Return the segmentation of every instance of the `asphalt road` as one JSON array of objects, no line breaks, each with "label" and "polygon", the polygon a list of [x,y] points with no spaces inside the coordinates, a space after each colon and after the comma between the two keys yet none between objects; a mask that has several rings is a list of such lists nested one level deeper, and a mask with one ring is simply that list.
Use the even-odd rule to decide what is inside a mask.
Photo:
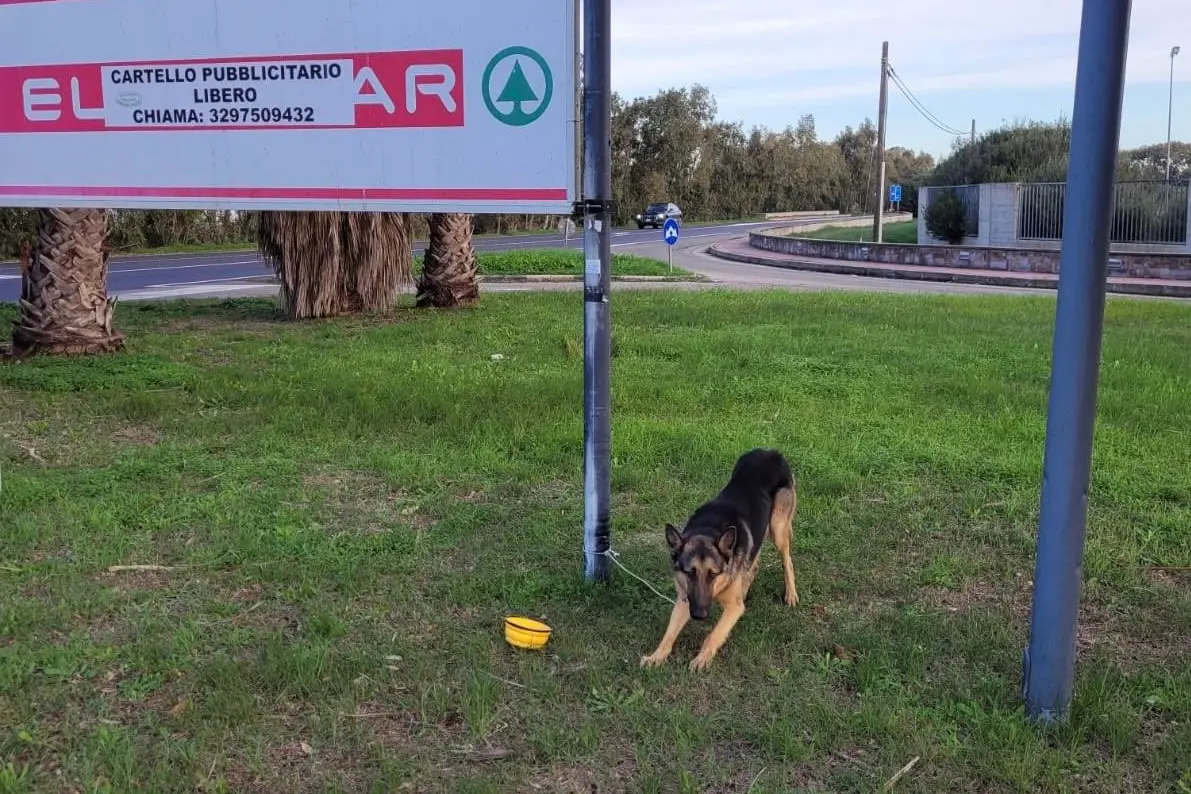
[{"label": "asphalt road", "polygon": [[[674,265],[706,277],[704,282],[649,282],[617,281],[614,290],[677,289],[681,290],[740,289],[836,290],[903,293],[1028,295],[1054,295],[1054,291],[821,273],[730,262],[707,255],[707,246],[765,226],[790,226],[792,221],[683,226],[681,241],[669,252],[658,230],[617,230],[613,237],[613,250],[666,261],[668,253],[672,254]],[[265,296],[276,294],[277,286],[270,269],[254,251],[204,254],[157,255],[113,258],[110,264],[108,294],[124,300],[206,297]],[[479,251],[562,248],[565,240],[557,234],[479,237],[474,242]],[[485,282],[481,288],[487,292],[512,292],[580,289],[581,283],[556,282]],[[0,264],[0,302],[17,300],[19,293],[19,277],[15,264]],[[582,239],[570,239],[568,248],[581,249]]]},{"label": "asphalt road", "polygon": [[[182,294],[207,288],[231,291],[237,282],[256,282],[273,274],[270,268],[255,251],[179,254],[112,257],[109,264],[108,293],[117,295],[150,291]],[[491,236],[475,238],[475,248],[482,252],[569,247],[579,249],[583,240],[572,237],[566,246],[562,235],[556,234]],[[743,234],[749,230],[765,226],[789,225],[790,221],[706,226],[693,223],[682,228],[683,244],[695,241],[708,245],[714,238]],[[660,230],[647,229],[639,231],[635,229],[614,231],[613,248],[619,251],[653,244],[662,245],[661,259],[665,256]],[[19,296],[19,272],[15,263],[0,264],[0,302],[15,302]]]}]

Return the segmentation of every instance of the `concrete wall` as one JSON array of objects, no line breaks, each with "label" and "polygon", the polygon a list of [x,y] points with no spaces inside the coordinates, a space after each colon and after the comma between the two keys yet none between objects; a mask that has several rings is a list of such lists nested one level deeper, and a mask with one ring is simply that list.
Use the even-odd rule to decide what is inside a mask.
[{"label": "concrete wall", "polygon": [[[770,231],[750,233],[749,242],[751,247],[795,256],[906,265],[1016,272],[1057,273],[1059,269],[1059,251],[1029,250],[985,246],[914,245],[837,242],[785,236]],[[1110,275],[1185,280],[1191,281],[1191,252],[1152,254],[1147,253],[1115,255],[1109,262]]]},{"label": "concrete wall", "polygon": [[[986,245],[997,247],[1015,247],[1017,243],[1017,230],[1019,191],[1016,184],[997,183],[981,185],[980,198],[982,213],[982,230],[986,229]],[[988,227],[983,225],[984,212],[988,214]]]},{"label": "concrete wall", "polygon": [[762,216],[767,220],[776,220],[795,219],[803,217],[814,217],[837,216],[840,214],[838,210],[820,210],[818,211],[802,211],[782,212],[766,213]]}]

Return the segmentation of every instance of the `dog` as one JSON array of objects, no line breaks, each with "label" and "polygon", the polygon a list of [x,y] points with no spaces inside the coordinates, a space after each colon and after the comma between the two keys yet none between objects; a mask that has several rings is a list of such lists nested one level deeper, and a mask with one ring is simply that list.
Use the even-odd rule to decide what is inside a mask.
[{"label": "dog", "polygon": [[745,610],[745,601],[758,568],[761,547],[766,537],[771,538],[782,557],[784,569],[785,603],[794,608],[799,600],[791,551],[797,499],[795,477],[785,457],[775,449],[753,449],[740,456],[725,487],[714,497],[700,506],[689,518],[682,532],[667,522],[664,533],[671,553],[677,597],[666,631],[655,651],[639,661],[643,668],[664,665],[680,632],[691,619],[706,620],[713,600],[722,606],[722,615],[689,666],[695,672],[707,669]]}]

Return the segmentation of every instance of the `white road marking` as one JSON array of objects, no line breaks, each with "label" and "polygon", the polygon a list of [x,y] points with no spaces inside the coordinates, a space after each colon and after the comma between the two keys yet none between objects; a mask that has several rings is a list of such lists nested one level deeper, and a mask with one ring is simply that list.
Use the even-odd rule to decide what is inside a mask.
[{"label": "white road marking", "polygon": [[252,264],[267,266],[262,260],[257,259],[225,261],[185,265],[164,265],[134,268],[109,268],[109,274],[116,273],[134,273],[153,272],[167,270],[178,270],[236,266]]},{"label": "white road marking", "polygon": [[127,264],[135,264],[139,261],[184,261],[194,259],[204,259],[208,260],[215,256],[226,255],[234,256],[254,253],[249,249],[235,250],[198,252],[171,254],[153,254],[113,255],[110,265]]},{"label": "white road marking", "polygon": [[[206,285],[184,286],[168,289],[149,288],[118,293],[122,299],[147,299],[171,297],[185,297],[191,295],[232,292],[236,292],[252,288],[246,285],[236,284],[211,283]],[[263,284],[259,288],[276,290],[278,286]]]},{"label": "white road marking", "polygon": [[185,287],[189,285],[210,284],[220,284],[229,282],[253,280],[263,278],[259,275],[251,275],[249,276],[229,277],[225,278],[165,283],[159,284],[145,285],[143,289],[173,288],[178,287]]},{"label": "white road marking", "polygon": [[[653,239],[619,243],[613,243],[612,247],[622,247],[651,244],[664,244],[664,240],[659,239]],[[706,237],[714,237],[723,236],[723,232],[711,232],[700,234],[690,234],[680,237],[680,243],[684,240],[695,239]]]}]

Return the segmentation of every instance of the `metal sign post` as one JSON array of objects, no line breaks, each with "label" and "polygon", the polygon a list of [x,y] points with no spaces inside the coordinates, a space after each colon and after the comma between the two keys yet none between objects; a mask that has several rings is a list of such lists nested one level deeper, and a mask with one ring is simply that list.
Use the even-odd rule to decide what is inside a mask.
[{"label": "metal sign post", "polygon": [[606,581],[609,577],[611,479],[610,474],[610,373],[611,343],[609,309],[611,262],[612,190],[610,136],[611,98],[611,0],[584,0],[584,37],[583,60],[584,95],[583,154],[584,293],[584,528],[585,576],[588,581]]},{"label": "metal sign post", "polygon": [[1084,0],[1081,26],[1055,324],[1030,638],[1023,660],[1023,694],[1029,719],[1044,723],[1065,721],[1072,699],[1081,578],[1106,286],[1109,239],[1114,197],[1114,170],[1118,151],[1131,0]]}]

